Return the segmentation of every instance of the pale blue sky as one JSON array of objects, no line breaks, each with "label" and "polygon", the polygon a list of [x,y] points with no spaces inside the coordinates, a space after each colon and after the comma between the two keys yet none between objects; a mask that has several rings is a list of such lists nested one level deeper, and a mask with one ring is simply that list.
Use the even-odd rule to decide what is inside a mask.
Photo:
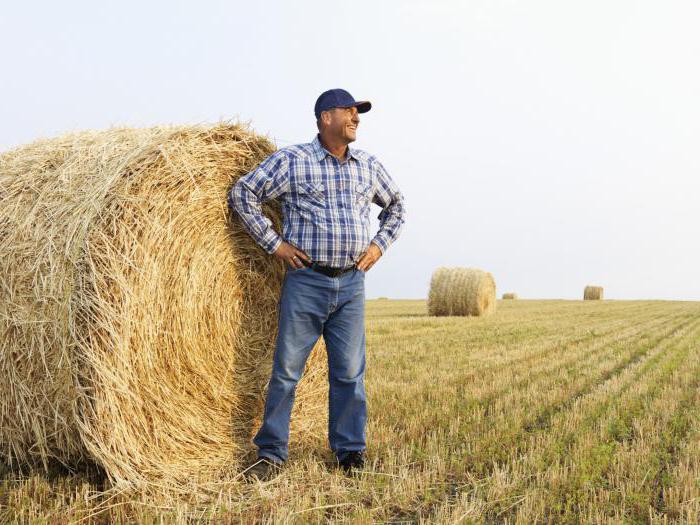
[{"label": "pale blue sky", "polygon": [[340,86],[375,105],[362,119],[356,146],[378,155],[406,195],[408,219],[402,236],[367,277],[367,297],[426,298],[431,273],[437,266],[474,266],[493,272],[500,293],[513,290],[526,298],[580,298],[585,284],[602,284],[608,298],[700,299],[700,146],[700,31],[700,4],[692,1],[608,1],[516,0],[442,1],[266,2],[164,1],[66,2],[16,2],[0,10],[0,45],[3,52],[0,91],[0,150],[74,129],[208,122],[239,117],[275,139],[279,146],[308,141],[314,136],[313,102],[322,90]]}]

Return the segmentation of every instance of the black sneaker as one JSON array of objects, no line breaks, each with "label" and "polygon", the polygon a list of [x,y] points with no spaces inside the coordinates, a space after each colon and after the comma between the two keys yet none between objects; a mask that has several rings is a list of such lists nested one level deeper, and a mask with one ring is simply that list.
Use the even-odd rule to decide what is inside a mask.
[{"label": "black sneaker", "polygon": [[246,481],[251,482],[258,480],[261,481],[267,481],[277,476],[281,470],[282,464],[273,461],[264,457],[259,457],[256,461],[243,471],[243,474]]},{"label": "black sneaker", "polygon": [[343,469],[346,474],[355,473],[363,469],[365,464],[365,451],[350,451],[342,460],[338,462],[339,467]]}]

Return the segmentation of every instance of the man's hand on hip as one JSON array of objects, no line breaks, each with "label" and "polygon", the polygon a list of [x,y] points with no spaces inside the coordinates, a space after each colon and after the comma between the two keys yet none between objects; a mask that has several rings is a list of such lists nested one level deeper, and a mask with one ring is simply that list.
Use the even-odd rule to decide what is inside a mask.
[{"label": "man's hand on hip", "polygon": [[375,244],[371,243],[369,247],[365,253],[361,255],[359,260],[355,266],[360,270],[366,272],[371,268],[382,255],[380,248]]},{"label": "man's hand on hip", "polygon": [[[290,267],[297,269],[303,268],[311,264],[310,258],[303,251],[288,243],[283,241],[279,248],[274,253],[274,255],[285,261]],[[308,264],[303,264],[305,260]]]}]

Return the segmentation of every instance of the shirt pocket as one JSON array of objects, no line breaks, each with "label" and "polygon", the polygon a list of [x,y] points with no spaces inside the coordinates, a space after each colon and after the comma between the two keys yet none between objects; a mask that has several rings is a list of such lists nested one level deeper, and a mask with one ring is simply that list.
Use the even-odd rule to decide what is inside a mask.
[{"label": "shirt pocket", "polygon": [[368,207],[372,200],[373,196],[373,188],[372,184],[365,183],[361,182],[354,183],[354,195],[356,203],[362,208]]},{"label": "shirt pocket", "polygon": [[323,184],[319,183],[312,183],[306,182],[296,184],[292,193],[292,201],[294,205],[301,209],[313,212],[322,210],[326,204],[325,188]]}]

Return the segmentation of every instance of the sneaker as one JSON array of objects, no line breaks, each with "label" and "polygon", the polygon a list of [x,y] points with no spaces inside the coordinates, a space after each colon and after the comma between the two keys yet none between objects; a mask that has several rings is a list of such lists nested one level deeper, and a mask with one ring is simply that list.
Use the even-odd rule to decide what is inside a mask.
[{"label": "sneaker", "polygon": [[342,468],[345,473],[348,474],[359,471],[363,469],[365,464],[365,451],[350,451],[342,460],[338,462],[339,467]]},{"label": "sneaker", "polygon": [[267,481],[277,476],[281,470],[282,464],[273,461],[264,457],[258,457],[256,461],[245,469],[243,473],[245,480],[249,482],[257,481]]}]

